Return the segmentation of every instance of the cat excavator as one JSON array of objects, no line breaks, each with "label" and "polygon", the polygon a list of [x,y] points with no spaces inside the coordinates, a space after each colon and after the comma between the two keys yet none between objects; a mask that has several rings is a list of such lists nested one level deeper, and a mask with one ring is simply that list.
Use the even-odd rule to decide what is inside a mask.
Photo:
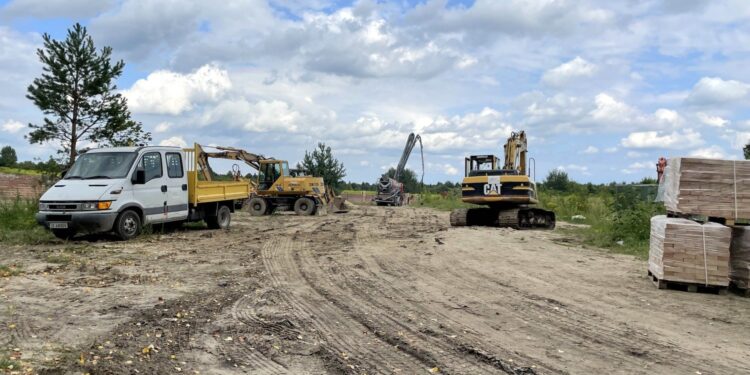
[{"label": "cat excavator", "polygon": [[487,226],[508,227],[516,229],[555,229],[555,213],[533,206],[539,204],[535,182],[531,180],[527,156],[527,141],[525,131],[512,132],[504,147],[504,165],[496,155],[473,155],[465,158],[465,176],[462,182],[462,202],[485,206],[473,208],[453,210],[450,215],[451,226]]}]

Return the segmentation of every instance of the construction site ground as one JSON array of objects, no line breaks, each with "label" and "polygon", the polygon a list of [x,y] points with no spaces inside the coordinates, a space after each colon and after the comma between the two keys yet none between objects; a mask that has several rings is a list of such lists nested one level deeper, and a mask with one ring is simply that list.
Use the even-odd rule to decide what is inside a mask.
[{"label": "construction site ground", "polygon": [[647,276],[645,260],[584,247],[564,231],[518,231],[494,228],[448,228],[448,213],[428,209],[360,206],[345,214],[305,217],[284,214],[261,218],[237,213],[228,232],[189,228],[165,234],[151,234],[126,243],[97,238],[58,244],[3,247],[1,264],[20,266],[21,273],[0,279],[0,362],[5,372],[56,374],[161,374],[172,373],[207,374],[635,374],[750,374],[750,298],[657,290]]}]

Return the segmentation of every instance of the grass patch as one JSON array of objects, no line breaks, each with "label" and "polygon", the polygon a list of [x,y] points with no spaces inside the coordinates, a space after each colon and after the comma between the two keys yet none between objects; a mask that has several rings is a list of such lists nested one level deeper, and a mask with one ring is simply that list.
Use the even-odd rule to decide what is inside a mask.
[{"label": "grass patch", "polygon": [[9,167],[4,166],[0,166],[0,173],[12,174],[21,175],[40,175],[44,174],[41,171],[35,170],[26,169]]},{"label": "grass patch", "polygon": [[71,255],[59,253],[55,253],[53,254],[49,254],[45,259],[46,262],[51,263],[57,264],[66,265],[72,262],[73,261],[73,257]]},{"label": "grass patch", "polygon": [[375,196],[376,192],[375,191],[363,190],[344,190],[340,192],[341,195],[345,194],[350,195],[357,195],[361,196],[364,192],[364,195],[369,196]]},{"label": "grass patch", "polygon": [[12,265],[9,266],[7,265],[0,264],[0,277],[8,277],[15,276],[19,275],[23,273],[23,271],[20,266]]},{"label": "grass patch", "polygon": [[21,367],[21,364],[17,361],[13,360],[6,356],[0,356],[0,372],[15,372],[20,371]]},{"label": "grass patch", "polygon": [[37,211],[38,205],[36,200],[32,200],[17,198],[12,200],[0,201],[0,243],[21,244],[35,244],[48,242],[53,240],[53,236],[41,226],[36,223],[35,215]]},{"label": "grass patch", "polygon": [[417,202],[413,205],[432,208],[445,211],[450,211],[459,208],[466,208],[477,207],[477,206],[461,202],[460,195],[454,192],[442,195],[441,194],[427,193],[422,194],[417,198]]}]

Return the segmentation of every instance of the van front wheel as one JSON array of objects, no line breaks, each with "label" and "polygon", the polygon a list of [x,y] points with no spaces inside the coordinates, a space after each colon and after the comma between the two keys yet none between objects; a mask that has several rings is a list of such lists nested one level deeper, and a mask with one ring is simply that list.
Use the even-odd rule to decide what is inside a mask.
[{"label": "van front wheel", "polygon": [[126,241],[135,238],[140,234],[141,228],[141,220],[139,215],[135,212],[131,210],[126,210],[119,215],[115,223],[114,232],[120,239]]}]

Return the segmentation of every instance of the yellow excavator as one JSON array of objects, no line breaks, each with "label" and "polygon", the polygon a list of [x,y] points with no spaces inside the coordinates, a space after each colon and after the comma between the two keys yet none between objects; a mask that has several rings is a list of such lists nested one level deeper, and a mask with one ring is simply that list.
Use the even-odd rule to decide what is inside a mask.
[{"label": "yellow excavator", "polygon": [[530,177],[527,155],[527,142],[525,131],[511,133],[504,147],[505,160],[503,165],[500,164],[500,159],[494,155],[475,155],[465,158],[465,176],[462,182],[462,202],[486,206],[482,207],[452,210],[450,217],[451,226],[487,226],[508,227],[516,229],[555,229],[555,216],[554,212],[534,207],[538,202],[536,184]]},{"label": "yellow excavator", "polygon": [[211,181],[211,173],[207,158],[217,158],[242,161],[259,172],[256,179],[247,181],[242,177],[238,164],[233,165],[232,170],[233,180],[249,183],[249,193],[248,198],[245,202],[251,215],[258,216],[270,214],[276,211],[293,210],[299,215],[325,214],[330,210],[337,212],[346,212],[344,199],[334,196],[333,189],[325,187],[323,178],[305,175],[300,171],[290,169],[287,161],[274,159],[248,152],[244,150],[230,147],[210,146],[219,151],[207,151],[200,145],[194,144],[196,163],[204,180]]}]

